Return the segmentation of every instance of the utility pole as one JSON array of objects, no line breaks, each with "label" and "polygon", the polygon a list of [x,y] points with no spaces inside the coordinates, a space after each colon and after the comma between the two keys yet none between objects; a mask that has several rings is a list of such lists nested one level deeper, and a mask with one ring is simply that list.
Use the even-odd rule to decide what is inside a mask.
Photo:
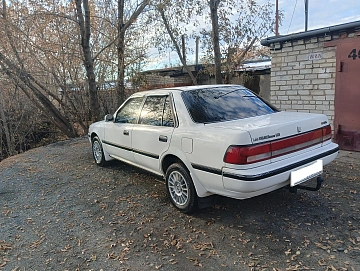
[{"label": "utility pole", "polygon": [[278,0],[276,0],[276,11],[275,26],[275,35],[278,36],[279,36],[279,11],[278,4]]},{"label": "utility pole", "polygon": [[308,0],[305,0],[305,32],[308,31]]},{"label": "utility pole", "polygon": [[197,35],[196,40],[196,68],[199,63],[199,38]]},{"label": "utility pole", "polygon": [[185,36],[184,33],[181,37],[182,41],[182,52],[184,61],[186,64],[186,49],[185,40]]}]

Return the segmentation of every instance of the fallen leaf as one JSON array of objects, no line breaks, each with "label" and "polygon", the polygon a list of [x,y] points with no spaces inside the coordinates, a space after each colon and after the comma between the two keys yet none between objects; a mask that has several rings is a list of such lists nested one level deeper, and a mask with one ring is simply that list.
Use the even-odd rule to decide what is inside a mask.
[{"label": "fallen leaf", "polygon": [[1,241],[0,244],[0,251],[4,251],[12,249],[11,245],[6,243],[4,242],[6,241]]},{"label": "fallen leaf", "polygon": [[318,262],[318,263],[320,266],[324,266],[327,265],[325,259],[320,259]]},{"label": "fallen leaf", "polygon": [[42,237],[40,240],[32,242],[30,246],[28,247],[33,248],[37,248],[45,239],[45,237]]},{"label": "fallen leaf", "polygon": [[315,242],[314,244],[318,247],[325,250],[330,249],[330,246],[326,246],[320,243]]}]

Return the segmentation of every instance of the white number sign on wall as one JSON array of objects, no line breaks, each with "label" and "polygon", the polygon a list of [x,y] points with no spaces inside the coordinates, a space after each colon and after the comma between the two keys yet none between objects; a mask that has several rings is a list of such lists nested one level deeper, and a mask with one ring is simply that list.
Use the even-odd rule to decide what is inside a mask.
[{"label": "white number sign on wall", "polygon": [[318,60],[322,59],[322,53],[310,53],[308,59],[311,60]]}]

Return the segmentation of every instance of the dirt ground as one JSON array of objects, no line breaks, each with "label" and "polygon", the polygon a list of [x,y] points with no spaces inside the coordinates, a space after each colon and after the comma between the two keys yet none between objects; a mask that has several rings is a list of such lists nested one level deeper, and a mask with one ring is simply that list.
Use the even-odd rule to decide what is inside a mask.
[{"label": "dirt ground", "polygon": [[360,270],[360,161],[339,159],[325,168],[325,183],[319,192],[299,191],[294,195],[284,188],[265,195],[242,201],[219,197],[215,205],[190,216],[182,214],[172,207],[166,195],[165,186],[161,179],[119,162],[114,162],[105,168],[94,165],[89,143],[85,137],[46,146],[6,159],[0,163],[0,270],[111,270],[324,270]]}]

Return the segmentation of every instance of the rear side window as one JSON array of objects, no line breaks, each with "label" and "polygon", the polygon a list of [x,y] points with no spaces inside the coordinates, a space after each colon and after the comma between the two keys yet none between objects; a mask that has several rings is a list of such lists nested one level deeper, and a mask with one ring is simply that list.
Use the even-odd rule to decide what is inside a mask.
[{"label": "rear side window", "polygon": [[141,112],[140,120],[139,123],[141,124],[157,126],[161,126],[162,124],[162,118],[164,106],[166,98],[166,96],[150,96],[148,97],[147,97]]},{"label": "rear side window", "polygon": [[149,125],[156,126],[163,126],[174,127],[173,114],[171,108],[170,98],[166,95],[167,96],[149,96],[147,97],[141,112],[139,124]]},{"label": "rear side window", "polygon": [[252,117],[274,113],[278,111],[277,109],[264,101],[252,92],[244,87],[240,86],[224,86],[222,87],[216,87],[201,89],[196,89],[182,92],[182,97],[187,108],[194,122],[199,123],[207,123],[227,121]]},{"label": "rear side window", "polygon": [[175,126],[173,114],[171,106],[170,96],[167,96],[165,103],[164,111],[163,116],[163,120],[162,125],[165,126],[169,127],[173,127]]}]

